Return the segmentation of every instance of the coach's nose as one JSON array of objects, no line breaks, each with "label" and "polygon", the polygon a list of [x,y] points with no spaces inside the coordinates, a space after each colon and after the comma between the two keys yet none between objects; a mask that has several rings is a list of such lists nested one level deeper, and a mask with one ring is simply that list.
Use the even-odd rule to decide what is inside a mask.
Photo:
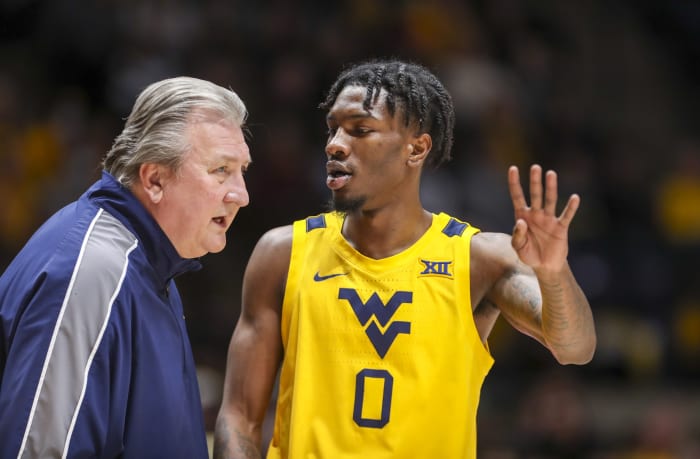
[{"label": "coach's nose", "polygon": [[224,198],[224,202],[234,204],[239,207],[246,207],[249,203],[249,196],[245,181],[242,175],[237,178],[232,185],[231,190],[227,192]]}]

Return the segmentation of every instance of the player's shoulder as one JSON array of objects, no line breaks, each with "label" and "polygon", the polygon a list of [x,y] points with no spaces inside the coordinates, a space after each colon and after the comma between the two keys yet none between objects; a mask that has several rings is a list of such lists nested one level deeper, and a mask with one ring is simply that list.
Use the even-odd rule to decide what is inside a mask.
[{"label": "player's shoulder", "polygon": [[285,225],[272,228],[263,233],[256,245],[253,254],[253,258],[267,260],[270,262],[284,258],[288,259],[291,251],[293,236],[293,225]]},{"label": "player's shoulder", "polygon": [[518,258],[511,245],[511,237],[509,234],[493,232],[480,232],[472,237],[470,253],[471,281],[475,291],[485,291],[490,288],[497,280],[513,270],[517,266]]},{"label": "player's shoulder", "polygon": [[498,264],[506,265],[516,262],[517,256],[511,245],[511,235],[498,232],[479,232],[473,236],[471,243],[471,254],[473,260],[481,263]]},{"label": "player's shoulder", "polygon": [[293,232],[293,225],[289,224],[272,228],[266,231],[259,239],[258,245],[273,246],[292,244],[291,243]]},{"label": "player's shoulder", "polygon": [[246,271],[245,282],[251,284],[255,284],[261,280],[268,282],[274,282],[273,278],[283,279],[291,259],[292,237],[293,232],[292,225],[285,225],[272,228],[266,231],[259,239],[248,261]]},{"label": "player's shoulder", "polygon": [[500,246],[504,244],[510,245],[511,235],[505,233],[497,232],[481,231],[474,235],[474,243],[479,244],[485,246]]},{"label": "player's shoulder", "polygon": [[338,214],[331,212],[311,216],[297,220],[290,224],[274,227],[266,231],[260,238],[257,243],[256,247],[258,251],[273,252],[290,251],[295,238],[299,238],[308,233],[312,233],[317,234],[315,230],[324,229],[337,229],[341,223],[342,219]]}]

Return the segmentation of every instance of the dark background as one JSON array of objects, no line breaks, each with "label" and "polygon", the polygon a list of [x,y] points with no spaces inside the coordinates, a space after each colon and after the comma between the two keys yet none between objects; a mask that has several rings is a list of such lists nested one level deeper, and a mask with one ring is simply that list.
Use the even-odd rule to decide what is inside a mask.
[{"label": "dark background", "polygon": [[700,457],[700,268],[700,143],[698,127],[700,36],[700,3],[680,0],[650,1],[599,0],[587,2],[492,0],[286,2],[282,1],[150,1],[0,0],[0,270],[4,268],[37,226],[58,208],[78,197],[99,175],[99,162],[111,145],[140,90],[155,80],[178,75],[201,77],[234,89],[248,105],[252,166],[246,178],[252,200],[233,223],[225,251],[203,257],[204,270],[177,279],[186,304],[189,330],[197,362],[209,427],[218,406],[228,340],[239,314],[241,274],[255,241],[265,230],[320,211],[329,194],[324,183],[325,115],[316,107],[339,71],[349,63],[367,58],[395,56],[419,61],[434,70],[454,96],[458,118],[453,161],[423,178],[424,205],[432,211],[446,210],[486,231],[510,231],[513,221],[506,180],[507,165],[516,164],[524,171],[534,161],[559,172],[561,197],[577,191],[583,199],[571,231],[570,263],[593,307],[599,340],[596,358],[586,367],[559,366],[543,347],[499,321],[489,344],[497,363],[485,382],[479,416],[479,458],[635,458],[654,453],[674,458]]}]

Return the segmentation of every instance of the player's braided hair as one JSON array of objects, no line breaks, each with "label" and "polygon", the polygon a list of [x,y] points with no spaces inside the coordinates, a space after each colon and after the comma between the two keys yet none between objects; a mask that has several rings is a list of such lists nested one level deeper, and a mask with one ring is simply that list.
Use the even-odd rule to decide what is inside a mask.
[{"label": "player's braided hair", "polygon": [[451,96],[434,74],[425,67],[419,64],[397,60],[373,60],[354,65],[342,72],[331,87],[325,100],[318,106],[326,111],[332,107],[339,93],[347,86],[357,85],[368,88],[363,105],[368,110],[377,100],[382,88],[387,92],[386,103],[389,112],[393,117],[398,107],[403,112],[405,125],[408,126],[415,122],[419,133],[428,133],[433,141],[432,149],[426,161],[427,165],[436,167],[451,159],[451,150],[453,142],[454,118],[454,109]]}]

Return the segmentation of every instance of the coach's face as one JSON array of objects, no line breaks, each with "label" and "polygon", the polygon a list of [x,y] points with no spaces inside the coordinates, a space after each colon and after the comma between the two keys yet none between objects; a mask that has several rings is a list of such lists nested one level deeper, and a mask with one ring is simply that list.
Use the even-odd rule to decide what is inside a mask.
[{"label": "coach's face", "polygon": [[208,119],[192,121],[187,133],[189,149],[179,170],[174,172],[161,165],[151,165],[159,183],[149,194],[151,212],[182,258],[196,258],[211,252],[220,252],[226,246],[226,233],[240,208],[248,204],[249,198],[243,174],[252,160],[240,126],[226,121],[212,121]]}]

